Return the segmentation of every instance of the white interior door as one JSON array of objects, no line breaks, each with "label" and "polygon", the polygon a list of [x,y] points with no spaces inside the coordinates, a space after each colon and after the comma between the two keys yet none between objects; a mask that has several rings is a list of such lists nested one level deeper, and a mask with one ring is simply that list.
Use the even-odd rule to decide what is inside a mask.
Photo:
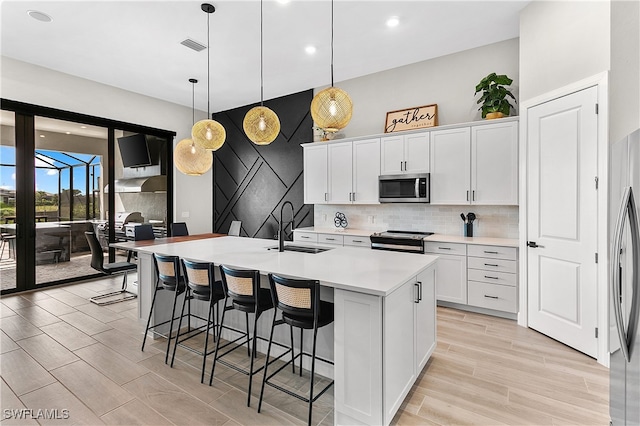
[{"label": "white interior door", "polygon": [[597,274],[595,257],[597,249],[597,192],[595,179],[597,175],[597,87],[592,87],[554,100],[529,109],[527,134],[528,148],[527,164],[528,201],[527,248],[528,276],[528,326],[593,357],[597,357],[597,339],[595,335],[597,324]]}]

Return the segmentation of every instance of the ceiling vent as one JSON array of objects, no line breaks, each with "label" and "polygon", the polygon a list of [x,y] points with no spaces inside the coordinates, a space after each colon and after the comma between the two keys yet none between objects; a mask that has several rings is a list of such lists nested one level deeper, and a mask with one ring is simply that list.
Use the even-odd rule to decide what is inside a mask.
[{"label": "ceiling vent", "polygon": [[198,52],[202,51],[206,49],[206,46],[192,39],[187,38],[180,43],[181,44],[185,46]]}]

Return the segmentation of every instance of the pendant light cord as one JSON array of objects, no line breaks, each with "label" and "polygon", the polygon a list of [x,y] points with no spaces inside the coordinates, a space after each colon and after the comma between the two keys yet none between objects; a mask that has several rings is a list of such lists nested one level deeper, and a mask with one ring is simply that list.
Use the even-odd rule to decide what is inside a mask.
[{"label": "pendant light cord", "polygon": [[207,102],[207,120],[211,119],[210,106],[210,13],[207,13],[207,78],[207,93],[208,97]]},{"label": "pendant light cord", "polygon": [[334,0],[332,0],[331,3],[331,85],[333,88],[334,84],[334,30]]},{"label": "pendant light cord", "polygon": [[260,18],[260,74],[261,94],[261,106],[263,106],[264,91],[263,86],[263,0],[261,0],[260,5],[261,5]]},{"label": "pendant light cord", "polygon": [[192,83],[192,123],[195,124],[195,82],[197,81],[193,80]]}]

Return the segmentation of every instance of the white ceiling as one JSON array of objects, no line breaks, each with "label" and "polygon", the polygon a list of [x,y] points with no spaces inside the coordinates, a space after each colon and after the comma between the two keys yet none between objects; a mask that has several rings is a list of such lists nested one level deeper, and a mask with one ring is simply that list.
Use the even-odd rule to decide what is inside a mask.
[{"label": "white ceiling", "polygon": [[[198,109],[207,111],[207,51],[197,52],[180,45],[187,37],[207,45],[207,18],[211,25],[211,111],[220,111],[260,101],[260,2],[255,0],[215,0],[216,13],[209,15],[202,11],[199,1],[5,1],[1,3],[1,55],[190,107],[192,102],[189,78],[198,78],[195,103]],[[519,32],[519,11],[528,4],[529,0],[485,1],[451,1],[335,0],[334,56],[336,82],[516,37]],[[264,94],[267,99],[330,84],[331,3],[327,0],[292,0],[288,2],[264,0]],[[50,23],[39,22],[26,14],[27,10],[38,10],[54,18]],[[401,24],[390,29],[384,24],[390,16],[398,16]],[[309,57],[303,48],[310,44],[317,46],[317,53]]]}]

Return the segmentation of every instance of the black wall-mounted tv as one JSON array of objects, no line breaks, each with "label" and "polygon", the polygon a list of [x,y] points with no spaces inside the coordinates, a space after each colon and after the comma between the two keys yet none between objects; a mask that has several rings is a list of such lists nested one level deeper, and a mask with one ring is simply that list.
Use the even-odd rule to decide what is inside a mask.
[{"label": "black wall-mounted tv", "polygon": [[118,138],[118,143],[124,167],[140,167],[152,165],[146,135],[142,134],[136,134],[134,135]]}]

